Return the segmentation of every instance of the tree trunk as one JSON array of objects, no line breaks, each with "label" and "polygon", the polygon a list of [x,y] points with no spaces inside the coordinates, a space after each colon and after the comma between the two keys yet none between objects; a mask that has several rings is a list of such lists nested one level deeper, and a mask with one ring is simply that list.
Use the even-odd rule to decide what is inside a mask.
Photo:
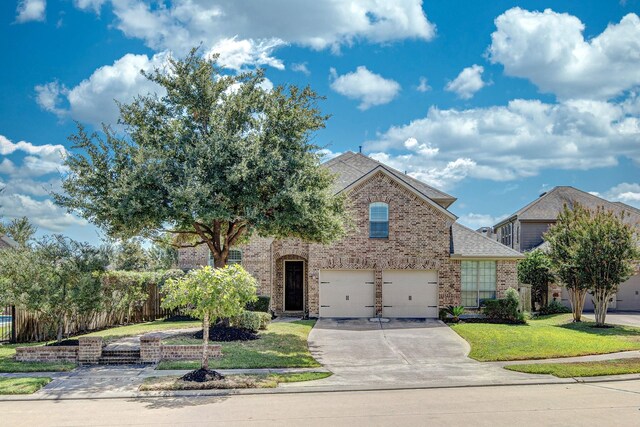
[{"label": "tree trunk", "polygon": [[58,318],[57,336],[56,337],[57,342],[59,343],[62,341],[64,328],[64,318]]},{"label": "tree trunk", "polygon": [[611,298],[611,293],[606,290],[603,289],[594,291],[594,306],[596,325],[601,327],[605,326],[605,322],[610,296]]},{"label": "tree trunk", "polygon": [[203,348],[202,353],[201,368],[207,370],[209,369],[209,359],[208,352],[209,334],[210,322],[209,315],[205,313],[203,320]]},{"label": "tree trunk", "polygon": [[581,322],[581,317],[584,305],[584,302],[586,294],[586,290],[584,289],[567,288],[570,298],[572,308],[573,318],[574,322]]}]

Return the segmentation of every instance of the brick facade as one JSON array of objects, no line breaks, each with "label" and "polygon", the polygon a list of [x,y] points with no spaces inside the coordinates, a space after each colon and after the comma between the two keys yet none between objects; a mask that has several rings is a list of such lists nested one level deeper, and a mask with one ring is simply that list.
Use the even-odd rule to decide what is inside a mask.
[{"label": "brick facade", "polygon": [[[398,269],[436,270],[438,274],[439,306],[460,305],[461,264],[460,259],[451,259],[451,227],[454,219],[384,172],[378,171],[348,190],[352,226],[347,237],[328,245],[306,243],[296,239],[275,240],[262,238],[253,238],[249,244],[240,247],[243,251],[243,266],[259,280],[261,293],[272,297],[271,308],[279,314],[283,311],[284,260],[305,260],[305,275],[304,292],[305,310],[311,316],[319,316],[319,271],[325,269],[370,269],[374,271],[376,312],[379,316],[382,311],[382,270]],[[386,202],[389,206],[389,237],[385,239],[369,239],[369,205],[374,202]],[[517,288],[516,260],[498,260],[497,265],[497,292],[500,297],[508,287]],[[181,269],[207,264],[208,249],[202,248],[180,250],[179,260]]]},{"label": "brick facade", "polygon": [[29,347],[20,347],[16,348],[16,352],[15,359],[20,362],[69,362],[73,363],[77,362],[78,354],[78,346],[31,346]]}]

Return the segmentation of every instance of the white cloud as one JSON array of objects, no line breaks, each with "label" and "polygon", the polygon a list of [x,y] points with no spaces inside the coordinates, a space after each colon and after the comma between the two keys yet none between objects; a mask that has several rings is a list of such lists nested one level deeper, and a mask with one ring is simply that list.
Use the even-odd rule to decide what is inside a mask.
[{"label": "white cloud", "polygon": [[108,0],[74,0],[74,4],[77,8],[85,10],[92,10],[96,13],[99,13],[102,6]]},{"label": "white cloud", "polygon": [[45,21],[46,4],[46,0],[20,0],[18,3],[16,11],[17,11],[16,22],[21,23],[32,21]]},{"label": "white cloud", "polygon": [[[150,47],[156,50],[169,50],[181,55],[189,49],[202,43],[206,52],[223,40],[237,37],[237,41],[250,41],[250,49],[258,49],[262,45],[262,59],[268,59],[266,66],[276,59],[272,55],[273,51],[282,44],[273,44],[274,40],[319,50],[329,48],[336,52],[342,47],[361,40],[373,43],[384,43],[408,39],[431,40],[435,34],[435,26],[429,22],[422,8],[422,0],[399,0],[392,2],[384,0],[317,1],[311,0],[284,0],[277,2],[242,0],[231,1],[213,0],[175,0],[169,3],[152,4],[139,0],[110,0],[116,20],[115,26],[127,36],[142,39]],[[76,0],[76,5],[81,8],[98,10],[103,1],[97,0]],[[252,59],[259,55],[252,53],[247,56]]]},{"label": "white cloud", "polygon": [[487,214],[471,213],[470,213],[459,216],[458,222],[470,228],[475,230],[481,227],[491,227],[496,224],[503,219],[507,217],[507,215],[494,216]]},{"label": "white cloud", "polygon": [[428,85],[428,81],[426,77],[420,77],[419,81],[419,85],[416,88],[416,90],[423,93],[428,91],[431,90],[431,86]]},{"label": "white cloud", "polygon": [[119,113],[115,100],[126,103],[132,101],[135,96],[150,93],[164,94],[164,90],[141,74],[141,70],[150,71],[156,67],[161,67],[165,64],[167,54],[159,53],[150,58],[145,55],[127,54],[110,65],[106,65],[97,69],[89,78],[82,81],[75,87],[68,89],[56,82],[50,83],[36,87],[37,101],[43,109],[56,113],[60,117],[70,116],[75,120],[86,122],[98,126],[102,123],[116,124]]},{"label": "white cloud", "polygon": [[306,61],[302,63],[293,63],[290,68],[294,71],[303,73],[308,77],[311,73],[307,66],[307,65]]},{"label": "white cloud", "polygon": [[87,225],[86,221],[68,213],[63,209],[55,205],[52,200],[48,199],[39,200],[23,194],[11,194],[5,195],[3,193],[0,197],[0,210],[5,218],[18,218],[25,216],[29,218],[31,222],[38,226],[53,232],[64,232],[68,227],[76,225]]},{"label": "white cloud", "polygon": [[468,99],[472,98],[474,94],[485,86],[486,84],[482,79],[482,73],[484,72],[484,68],[479,65],[475,64],[470,67],[464,68],[457,77],[446,85],[445,90],[455,92],[461,99]]},{"label": "white cloud", "polygon": [[230,69],[241,70],[245,65],[260,66],[267,65],[281,70],[285,68],[281,60],[271,56],[271,52],[278,47],[287,44],[279,39],[272,39],[260,41],[256,41],[252,39],[240,40],[236,37],[221,40],[212,46],[206,56],[210,56],[213,54],[219,54],[218,63],[223,66]]},{"label": "white cloud", "polygon": [[507,75],[528,79],[545,92],[555,93],[561,99],[576,98],[609,99],[640,85],[640,18],[632,13],[623,17],[619,23],[610,25],[600,34],[588,40],[582,36],[585,26],[577,17],[547,9],[543,12],[530,12],[517,7],[506,11],[495,20],[496,30],[492,35],[492,42],[489,48],[489,57],[492,62],[502,64]]},{"label": "white cloud", "polygon": [[617,165],[618,157],[625,156],[640,164],[640,152],[637,147],[640,136],[640,119],[630,113],[627,103],[616,104],[602,101],[573,100],[558,104],[546,104],[536,100],[512,100],[508,105],[460,110],[455,109],[443,110],[432,107],[425,117],[401,126],[394,126],[365,143],[366,150],[375,153],[385,151],[393,166],[401,170],[407,170],[431,183],[449,186],[467,177],[504,181],[535,175],[544,169],[587,169]]},{"label": "white cloud", "polygon": [[361,110],[365,110],[373,106],[385,104],[391,102],[397,95],[402,87],[395,81],[390,79],[386,79],[379,75],[371,72],[364,66],[358,66],[356,71],[338,76],[336,70],[332,68],[331,71],[332,82],[331,87],[334,91],[351,99],[359,100],[361,104],[357,107]]},{"label": "white cloud", "polygon": [[321,162],[325,162],[342,154],[342,152],[334,152],[329,149],[321,149],[318,151],[318,155],[319,153],[321,157]]},{"label": "white cloud", "polygon": [[597,195],[611,201],[619,201],[635,207],[640,208],[640,183],[628,183],[624,182],[613,187],[603,194],[595,194]]},{"label": "white cloud", "polygon": [[[37,145],[24,141],[14,143],[0,134],[0,161],[0,188],[5,189],[0,195],[0,216],[11,218],[26,216],[35,224],[50,231],[57,232],[64,231],[67,226],[87,224],[85,221],[67,213],[46,197],[50,191],[61,191],[61,179],[60,172],[64,172],[65,168],[62,164],[66,151],[62,145],[55,145],[49,144]],[[13,160],[6,156],[14,156]]]}]

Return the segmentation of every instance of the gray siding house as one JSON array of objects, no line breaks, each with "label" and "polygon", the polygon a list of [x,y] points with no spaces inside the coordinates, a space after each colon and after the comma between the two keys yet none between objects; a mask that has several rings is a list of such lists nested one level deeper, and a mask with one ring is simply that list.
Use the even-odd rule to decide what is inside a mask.
[{"label": "gray siding house", "polygon": [[[640,210],[620,202],[612,202],[570,186],[558,186],[547,192],[542,194],[536,199],[494,226],[495,238],[504,245],[521,252],[525,252],[538,248],[544,249],[544,234],[555,221],[565,205],[571,208],[577,204],[589,209],[595,209],[599,207],[618,213],[625,213],[625,221],[632,224],[640,229]],[[611,308],[621,311],[627,310],[640,311],[640,275],[637,270],[636,275],[621,285],[614,301],[611,302]],[[550,289],[550,299],[560,300],[569,305],[567,291],[556,285]],[[585,304],[585,310],[593,310],[593,305],[591,299],[588,295]]]}]

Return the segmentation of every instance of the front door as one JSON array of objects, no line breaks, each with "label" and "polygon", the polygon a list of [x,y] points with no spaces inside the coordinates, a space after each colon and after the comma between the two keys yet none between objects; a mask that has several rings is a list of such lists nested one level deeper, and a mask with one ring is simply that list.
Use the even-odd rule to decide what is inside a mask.
[{"label": "front door", "polygon": [[303,311],[303,301],[304,265],[304,261],[285,261],[285,291],[284,289],[285,296],[285,311]]}]

